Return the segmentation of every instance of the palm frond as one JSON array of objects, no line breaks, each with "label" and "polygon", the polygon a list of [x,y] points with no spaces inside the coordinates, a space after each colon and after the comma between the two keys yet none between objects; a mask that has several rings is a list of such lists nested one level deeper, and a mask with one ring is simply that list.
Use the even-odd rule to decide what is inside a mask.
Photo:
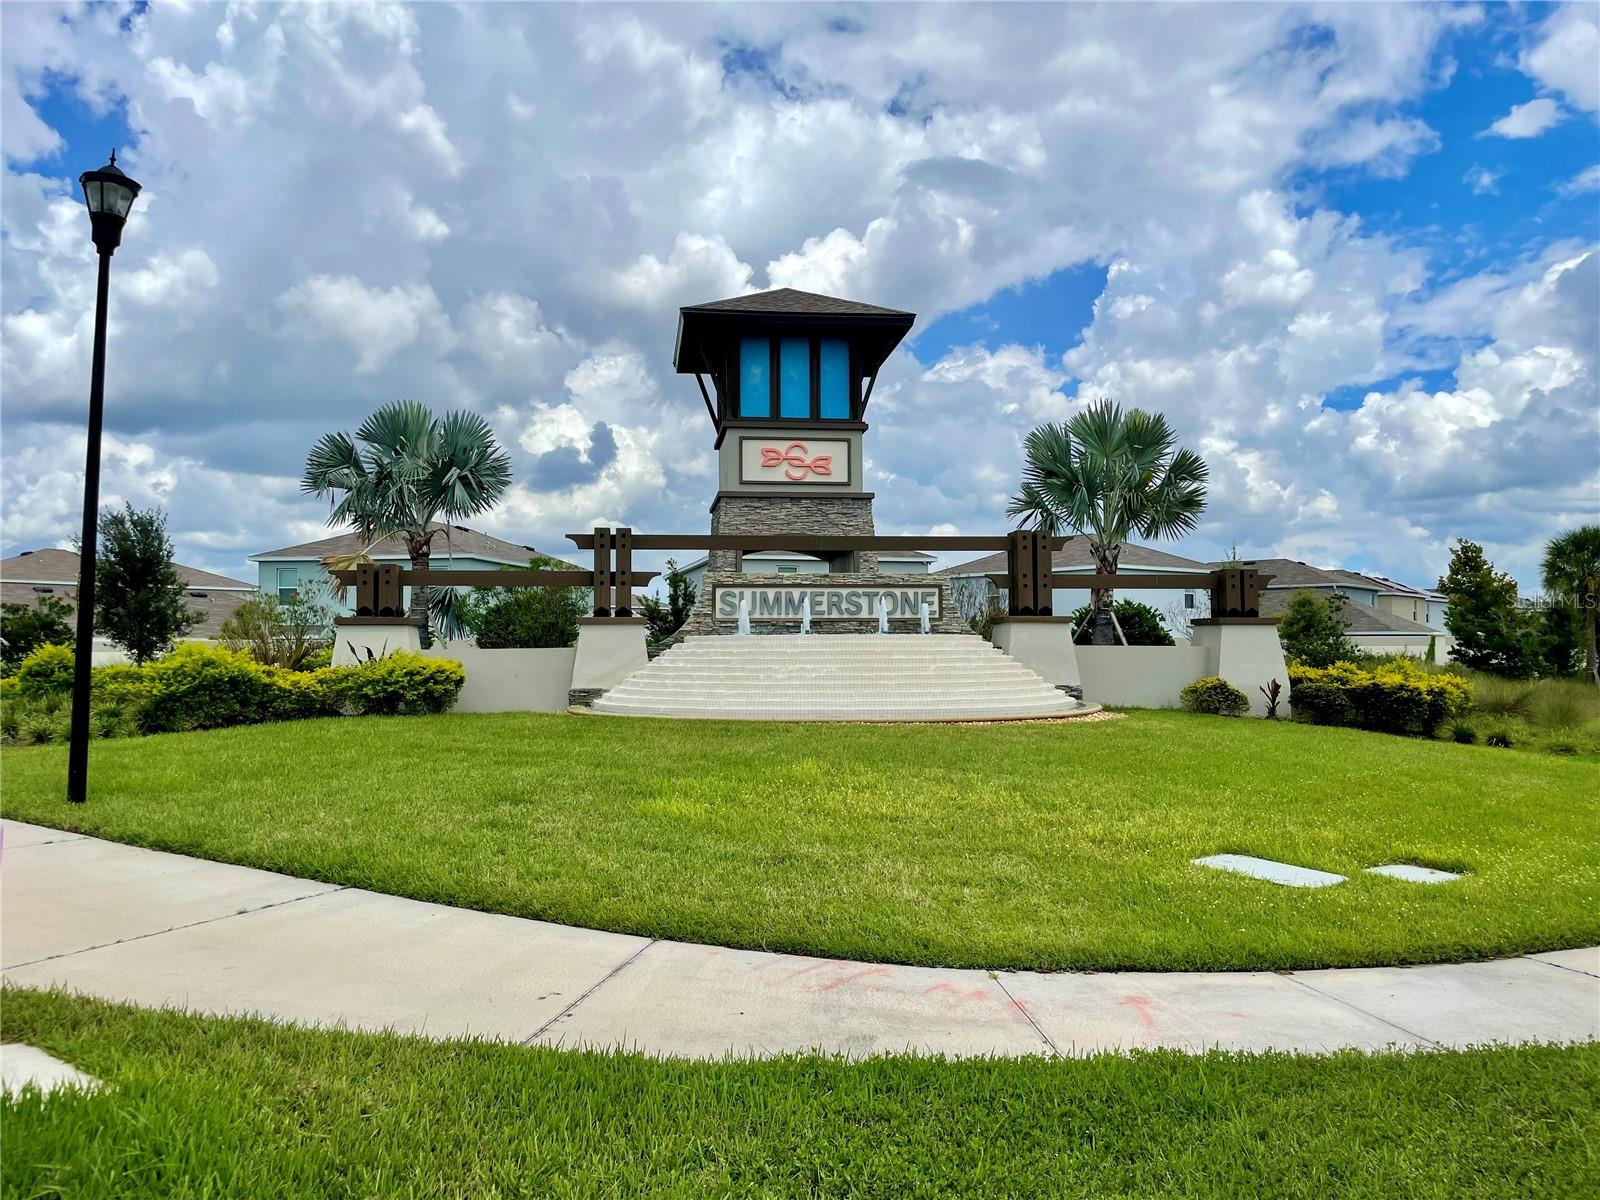
[{"label": "palm frond", "polygon": [[1163,415],[1136,409],[1124,411],[1108,398],[1095,401],[1063,423],[1043,425],[1029,433],[1024,443],[1025,462],[1021,489],[1008,505],[1008,515],[1026,517],[1042,530],[1057,533],[1068,527],[1084,535],[1114,559],[1122,543],[1135,532],[1143,536],[1173,536],[1192,531],[1205,507],[1206,463],[1194,452],[1177,447],[1177,434]]},{"label": "palm frond", "polygon": [[431,627],[441,638],[452,640],[466,636],[468,632],[466,621],[467,596],[458,588],[431,586],[423,590]]},{"label": "palm frond", "polygon": [[348,434],[341,431],[324,435],[316,441],[308,454],[301,484],[301,492],[321,496],[334,489],[347,489],[356,486],[367,477],[366,466],[358,449]]}]

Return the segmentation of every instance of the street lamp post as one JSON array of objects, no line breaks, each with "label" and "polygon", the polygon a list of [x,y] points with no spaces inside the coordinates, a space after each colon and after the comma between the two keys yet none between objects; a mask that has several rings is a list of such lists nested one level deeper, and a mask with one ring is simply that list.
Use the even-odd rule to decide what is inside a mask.
[{"label": "street lamp post", "polygon": [[86,800],[95,588],[106,331],[110,260],[121,241],[122,229],[141,186],[117,168],[114,150],[107,165],[79,177],[92,224],[92,238],[99,256],[91,386],[88,421],[73,688],[69,745],[67,799],[78,804]]}]

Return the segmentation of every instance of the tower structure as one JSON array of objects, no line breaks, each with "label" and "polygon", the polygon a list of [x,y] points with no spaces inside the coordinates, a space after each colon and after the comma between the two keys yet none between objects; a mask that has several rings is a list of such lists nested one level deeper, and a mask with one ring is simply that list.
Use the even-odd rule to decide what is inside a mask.
[{"label": "tower structure", "polygon": [[[866,413],[881,366],[914,325],[915,313],[787,288],[681,308],[674,360],[676,372],[695,376],[715,431],[719,487],[710,507],[713,535],[873,535],[872,493],[865,486],[862,443],[868,428]],[[711,633],[728,623],[712,616],[712,596],[718,584],[760,585],[768,578],[741,573],[741,551],[712,550],[699,601],[684,633]],[[879,563],[869,550],[819,554],[828,564],[828,577],[813,582],[842,585],[877,583]],[[862,631],[876,623],[831,622],[830,632]],[[793,576],[771,578],[772,584],[794,584]]]}]

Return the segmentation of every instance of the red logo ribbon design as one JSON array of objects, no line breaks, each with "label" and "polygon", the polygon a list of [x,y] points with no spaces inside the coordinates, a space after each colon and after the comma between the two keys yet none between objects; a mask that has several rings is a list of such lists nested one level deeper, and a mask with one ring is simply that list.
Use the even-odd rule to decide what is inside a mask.
[{"label": "red logo ribbon design", "polygon": [[805,443],[797,441],[789,443],[783,450],[772,447],[761,447],[761,467],[766,468],[785,466],[785,476],[792,481],[804,480],[808,475],[831,476],[832,455],[818,455],[808,460],[809,448]]}]

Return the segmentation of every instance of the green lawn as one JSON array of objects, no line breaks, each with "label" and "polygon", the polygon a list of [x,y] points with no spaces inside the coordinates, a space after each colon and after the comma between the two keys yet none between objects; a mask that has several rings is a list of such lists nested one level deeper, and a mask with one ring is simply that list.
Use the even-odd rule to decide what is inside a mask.
[{"label": "green lawn", "polygon": [[[1276,722],[1142,712],[1118,721],[997,726],[820,726],[623,720],[528,714],[327,720],[103,742],[93,746],[90,803],[75,809],[63,802],[65,750],[55,746],[9,749],[2,753],[4,815],[157,847],[461,906],[668,938],[853,958],[997,968],[1287,968],[1491,957],[1600,941],[1600,763]],[[1350,874],[1349,882],[1324,890],[1291,889],[1194,867],[1193,856],[1239,851]],[[1360,874],[1364,866],[1402,860],[1469,872],[1457,883],[1428,887]]]},{"label": "green lawn", "polygon": [[1600,1046],[1317,1058],[1159,1052],[1076,1060],[791,1059],[707,1064],[486,1044],[291,1029],[259,1021],[201,1018],[13,989],[4,994],[2,1037],[39,1046],[106,1081],[98,1094],[29,1095],[0,1107],[5,1131],[5,1195],[20,1197],[323,1200],[345,1197],[790,1197],[1330,1197],[1592,1197],[1600,1142]]}]

